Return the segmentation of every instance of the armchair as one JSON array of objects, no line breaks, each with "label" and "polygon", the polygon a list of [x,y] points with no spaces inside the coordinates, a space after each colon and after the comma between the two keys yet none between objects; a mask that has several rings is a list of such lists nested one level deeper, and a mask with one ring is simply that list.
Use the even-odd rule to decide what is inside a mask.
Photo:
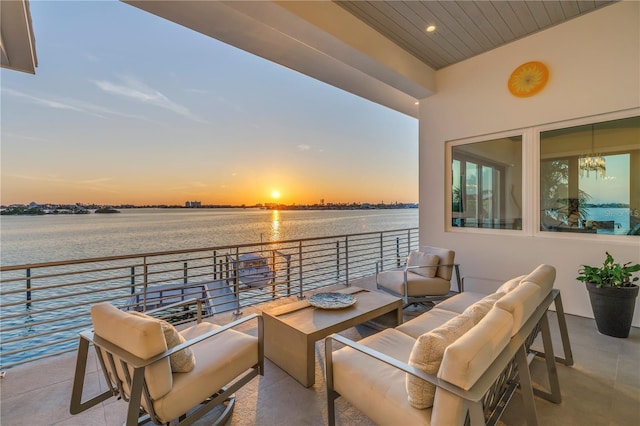
[{"label": "armchair", "polygon": [[[134,425],[150,420],[156,424],[166,424],[177,419],[177,425],[191,424],[219,405],[223,409],[215,424],[222,423],[231,415],[235,401],[234,393],[253,378],[264,373],[262,316],[251,315],[223,326],[202,322],[180,332],[174,339],[168,337],[176,331],[170,324],[146,315],[121,311],[109,303],[99,303],[91,307],[93,331],[87,330],[80,333],[75,375],[70,406],[70,414],[77,414],[111,397],[121,398],[128,402],[126,426]],[[82,403],[84,380],[89,344],[94,345],[109,390]],[[253,336],[231,329],[250,320],[258,320],[258,337]],[[177,346],[171,348],[171,341],[177,339]]]},{"label": "armchair", "polygon": [[376,282],[377,288],[403,298],[404,307],[414,304],[423,303],[431,303],[443,300],[450,296],[451,280],[455,269],[456,280],[458,292],[463,292],[459,269],[459,264],[454,263],[455,251],[449,249],[425,246],[420,246],[419,250],[411,252],[402,267],[384,271],[384,260],[376,261]]}]

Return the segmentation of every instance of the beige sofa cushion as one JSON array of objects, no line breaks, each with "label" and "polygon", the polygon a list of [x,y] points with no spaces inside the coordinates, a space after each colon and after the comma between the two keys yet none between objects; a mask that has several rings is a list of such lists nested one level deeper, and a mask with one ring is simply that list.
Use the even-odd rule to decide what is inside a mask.
[{"label": "beige sofa cushion", "polygon": [[[166,342],[159,322],[131,315],[106,302],[91,306],[91,316],[95,334],[100,337],[142,359],[149,359],[167,350]],[[173,383],[170,366],[169,359],[163,359],[149,366],[145,371],[145,377],[151,397],[155,399],[166,395],[171,389]],[[120,362],[116,362],[117,373],[121,380],[125,380]],[[129,391],[125,383],[125,391]]]},{"label": "beige sofa cushion", "polygon": [[[474,324],[471,318],[463,315],[459,315],[433,330],[418,337],[413,347],[408,364],[433,375],[437,375],[446,348],[466,332],[472,328]],[[423,409],[428,408],[432,406],[436,388],[434,384],[422,380],[410,374],[406,374],[406,388],[409,402],[414,408]]]},{"label": "beige sofa cushion", "polygon": [[[464,389],[469,390],[493,362],[495,358],[506,346],[510,340],[513,320],[510,314],[500,309],[494,307],[471,331],[466,333],[446,348],[438,375],[438,377]],[[444,390],[439,388],[435,395],[431,423],[435,425],[445,425],[464,424],[465,416],[464,403],[462,399]]]},{"label": "beige sofa cushion", "polygon": [[552,265],[541,264],[533,271],[528,275],[522,279],[522,282],[532,282],[538,285],[541,289],[541,296],[540,300],[544,299],[549,293],[552,289],[555,281],[556,274],[556,270]]},{"label": "beige sofa cushion", "polygon": [[509,280],[502,284],[495,292],[496,293],[500,293],[505,294],[511,291],[517,287],[526,276],[525,275],[521,275],[521,276],[516,277]]},{"label": "beige sofa cushion", "polygon": [[[334,389],[355,407],[366,415],[378,425],[430,425],[431,409],[419,410],[413,409],[409,404],[405,388],[405,375],[403,371],[349,348],[345,347],[333,352]],[[386,329],[361,340],[357,342],[403,362],[408,361],[415,339],[394,329]]]},{"label": "beige sofa cushion", "polygon": [[464,310],[463,314],[472,318],[475,324],[481,321],[484,317],[493,307],[496,301],[504,295],[501,293],[494,293],[487,296],[475,303],[470,306]]},{"label": "beige sofa cushion", "polygon": [[508,312],[513,316],[513,322],[512,335],[516,334],[538,306],[541,299],[541,289],[538,285],[531,282],[522,282],[517,288],[506,294],[497,301],[495,306]]},{"label": "beige sofa cushion", "polygon": [[437,270],[437,266],[440,260],[440,258],[436,255],[431,254],[423,253],[419,251],[412,251],[409,255],[407,261],[407,267],[416,267],[410,270],[410,272],[426,277],[430,278],[435,277]]},{"label": "beige sofa cushion", "polygon": [[446,310],[460,314],[464,312],[468,307],[486,297],[491,294],[467,291],[463,292],[455,295],[441,302],[437,303],[437,307],[440,309]]},{"label": "beige sofa cushion", "polygon": [[404,333],[416,339],[421,335],[430,331],[442,325],[458,315],[457,313],[440,309],[436,307],[428,311],[423,313],[412,319],[396,327],[395,329]]},{"label": "beige sofa cushion", "polygon": [[[141,312],[133,311],[128,312],[133,315],[149,319],[160,323],[168,349],[171,349],[181,344],[186,342],[185,338],[180,334],[172,324],[164,320],[152,317]],[[174,353],[169,358],[172,372],[190,372],[194,367],[196,362],[193,352],[190,347]]]}]

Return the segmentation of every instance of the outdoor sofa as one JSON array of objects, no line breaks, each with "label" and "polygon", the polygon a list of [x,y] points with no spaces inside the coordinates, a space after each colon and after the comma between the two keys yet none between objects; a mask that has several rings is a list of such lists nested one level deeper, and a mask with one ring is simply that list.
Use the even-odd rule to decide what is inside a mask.
[{"label": "outdoor sofa", "polygon": [[[524,416],[530,426],[537,423],[529,365],[529,361],[536,354],[545,356],[550,393],[536,388],[535,393],[557,404],[561,399],[560,390],[546,312],[551,303],[555,301],[561,333],[565,358],[557,358],[569,365],[573,363],[559,291],[554,289],[555,268],[549,265],[540,265],[528,275],[516,277],[504,283],[491,295],[466,291],[437,304],[435,308],[395,328],[390,328],[356,342],[335,334],[326,339],[326,376],[329,425],[335,425],[335,398],[343,397],[379,425],[463,425],[469,416],[470,424],[495,424],[518,384],[523,398]],[[532,341],[541,332],[544,350],[537,353],[531,349]]]}]

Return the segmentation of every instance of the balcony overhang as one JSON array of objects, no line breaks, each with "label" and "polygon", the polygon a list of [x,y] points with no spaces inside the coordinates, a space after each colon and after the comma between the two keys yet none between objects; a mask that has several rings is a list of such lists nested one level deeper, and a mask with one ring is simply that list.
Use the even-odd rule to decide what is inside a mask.
[{"label": "balcony overhang", "polygon": [[35,69],[37,65],[37,59],[29,4],[27,0],[17,0],[15,1],[2,1],[0,7],[0,55],[1,59],[0,64],[4,68],[35,74]]},{"label": "balcony overhang", "polygon": [[175,2],[157,1],[122,0],[128,4],[191,29],[359,96],[416,118],[418,111],[417,101],[435,93],[435,71],[358,19],[333,2],[289,2],[259,1],[254,2],[186,1]]}]

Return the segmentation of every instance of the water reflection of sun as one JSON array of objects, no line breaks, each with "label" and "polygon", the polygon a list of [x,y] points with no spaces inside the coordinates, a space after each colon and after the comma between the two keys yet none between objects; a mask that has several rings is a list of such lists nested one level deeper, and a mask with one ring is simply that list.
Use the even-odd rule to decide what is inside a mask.
[{"label": "water reflection of sun", "polygon": [[280,239],[280,212],[277,210],[272,210],[271,225],[271,241],[279,241]]}]

